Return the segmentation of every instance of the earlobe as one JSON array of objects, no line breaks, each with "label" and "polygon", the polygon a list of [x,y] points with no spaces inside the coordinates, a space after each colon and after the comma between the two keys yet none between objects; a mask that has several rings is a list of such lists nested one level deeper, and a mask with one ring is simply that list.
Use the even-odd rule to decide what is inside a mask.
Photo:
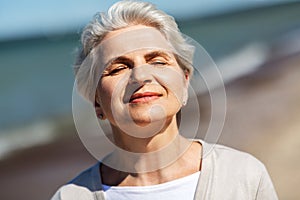
[{"label": "earlobe", "polygon": [[100,120],[104,120],[104,115],[102,114],[100,114],[97,116]]},{"label": "earlobe", "polygon": [[187,104],[188,96],[189,79],[189,75],[188,72],[185,72],[185,86],[184,90],[183,95],[182,105],[185,106]]},{"label": "earlobe", "polygon": [[182,106],[185,106],[187,103],[188,97],[188,93],[187,89],[185,89],[183,95]]},{"label": "earlobe", "polygon": [[99,104],[95,101],[95,105],[94,103],[96,115],[100,120],[105,120],[106,118],[104,114],[102,109]]}]

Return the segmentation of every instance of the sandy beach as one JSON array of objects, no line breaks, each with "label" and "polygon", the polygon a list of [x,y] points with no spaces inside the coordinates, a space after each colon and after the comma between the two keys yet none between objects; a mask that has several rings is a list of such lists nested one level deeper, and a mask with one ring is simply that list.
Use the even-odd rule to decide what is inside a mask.
[{"label": "sandy beach", "polygon": [[[261,67],[257,72],[248,75],[226,85],[227,99],[228,103],[227,108],[227,115],[224,128],[220,138],[219,143],[223,144],[251,153],[263,162],[266,166],[274,183],[276,189],[280,199],[289,200],[295,200],[300,199],[300,192],[298,188],[300,184],[300,95],[300,55],[295,55],[291,57],[279,60],[273,60]],[[70,127],[69,133],[54,142],[46,145],[35,147],[18,152],[0,162],[0,185],[1,189],[0,196],[0,200],[8,200],[27,199],[34,200],[49,199],[59,186],[63,185],[81,171],[97,161],[87,152],[75,131],[74,127]],[[207,96],[203,96],[202,106],[205,109]]]}]

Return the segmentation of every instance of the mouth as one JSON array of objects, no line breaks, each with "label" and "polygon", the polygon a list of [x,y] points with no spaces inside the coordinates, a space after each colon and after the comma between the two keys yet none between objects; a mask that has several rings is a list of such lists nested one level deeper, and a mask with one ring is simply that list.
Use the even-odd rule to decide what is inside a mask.
[{"label": "mouth", "polygon": [[146,103],[157,99],[161,97],[162,95],[162,94],[154,92],[144,92],[142,93],[137,93],[133,94],[130,98],[129,103]]}]

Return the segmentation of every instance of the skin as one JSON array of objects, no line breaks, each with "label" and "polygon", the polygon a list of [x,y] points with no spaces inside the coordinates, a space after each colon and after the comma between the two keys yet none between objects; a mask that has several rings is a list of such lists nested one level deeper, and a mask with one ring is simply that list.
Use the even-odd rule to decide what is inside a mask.
[{"label": "skin", "polygon": [[[113,132],[115,144],[121,148],[128,151],[138,153],[147,153],[159,150],[169,145],[171,141],[188,145],[187,150],[174,162],[167,166],[151,172],[139,173],[128,173],[116,170],[105,165],[101,165],[102,182],[107,185],[124,186],[152,185],[162,183],[180,178],[196,172],[200,170],[201,162],[201,144],[196,142],[190,142],[186,139],[178,135],[178,128],[176,119],[176,115],[182,106],[183,102],[187,100],[187,90],[189,82],[189,78],[188,74],[184,72],[177,62],[175,56],[170,52],[159,49],[145,49],[142,48],[115,58],[110,64],[104,67],[96,93],[96,104],[95,104],[97,115],[102,114],[110,122]],[[139,159],[132,161],[121,156],[116,158],[136,169],[140,169],[149,162],[141,156]],[[141,25],[137,25],[110,32],[106,35],[105,40],[123,32],[145,27]],[[174,152],[180,149],[179,145],[173,145]],[[199,162],[194,162],[196,158]]]}]

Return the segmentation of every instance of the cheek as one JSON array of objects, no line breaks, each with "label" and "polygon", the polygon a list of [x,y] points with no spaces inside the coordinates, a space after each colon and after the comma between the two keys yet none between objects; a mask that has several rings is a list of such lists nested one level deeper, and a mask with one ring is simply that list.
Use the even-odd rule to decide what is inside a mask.
[{"label": "cheek", "polygon": [[102,102],[106,104],[103,106],[107,106],[111,104],[112,103],[121,103],[118,101],[121,101],[123,97],[125,89],[125,85],[126,77],[122,76],[117,76],[113,77],[109,77],[102,79],[100,83],[98,88],[101,103]]},{"label": "cheek", "polygon": [[172,92],[180,102],[182,99],[183,94],[186,87],[185,79],[184,74],[180,71],[179,71],[172,69],[165,69],[163,73],[157,73],[153,76],[155,76],[157,81],[164,87],[166,88],[168,92]]},{"label": "cheek", "polygon": [[110,83],[107,81],[101,81],[97,89],[97,91],[98,97],[101,103],[101,107],[105,109],[106,107],[110,105],[113,89],[112,84],[108,84]]}]

